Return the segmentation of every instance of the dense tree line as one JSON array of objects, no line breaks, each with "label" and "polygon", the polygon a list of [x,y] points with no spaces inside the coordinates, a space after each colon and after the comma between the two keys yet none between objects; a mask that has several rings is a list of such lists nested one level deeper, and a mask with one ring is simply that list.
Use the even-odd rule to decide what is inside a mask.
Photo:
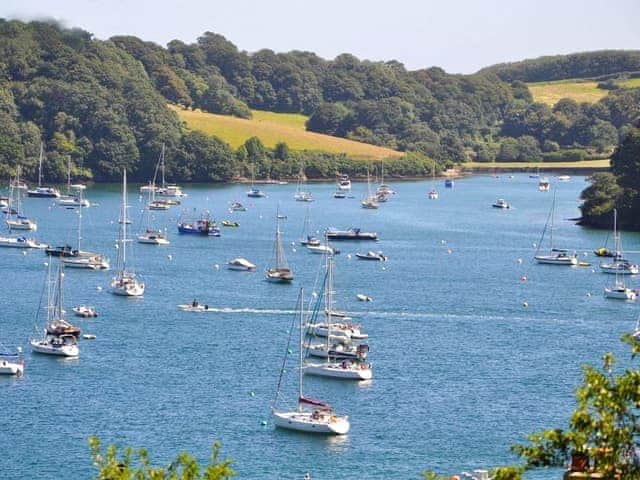
[{"label": "dense tree line", "polygon": [[515,62],[499,64],[484,68],[478,73],[493,73],[506,82],[520,81],[525,82],[532,82],[551,81],[578,78],[595,78],[617,74],[640,72],[640,50],[605,50],[599,51],[578,53],[566,55],[547,56]]},{"label": "dense tree line", "polygon": [[[247,54],[219,34],[206,32],[192,45],[174,39],[165,47],[130,36],[119,36],[103,42],[78,29],[66,29],[52,23],[0,20],[0,148],[0,176],[7,177],[19,163],[25,175],[34,180],[41,142],[45,150],[44,175],[49,182],[66,178],[67,160],[71,158],[73,175],[103,181],[116,180],[125,166],[133,180],[147,181],[164,144],[167,149],[167,174],[170,179],[188,181],[223,181],[247,175],[249,165],[255,164],[257,175],[294,176],[303,162],[308,176],[332,176],[340,170],[357,175],[368,167],[344,156],[309,152],[289,152],[284,144],[270,151],[253,139],[235,151],[219,139],[186,130],[176,115],[165,106],[169,102],[207,111],[250,118],[251,108],[309,114],[307,129],[401,150],[408,154],[388,167],[388,174],[411,176],[430,171],[432,159],[441,165],[471,159],[482,161],[514,161],[580,159],[586,154],[606,156],[640,115],[640,89],[618,89],[596,104],[579,104],[566,98],[552,108],[533,102],[526,85],[513,77],[508,84],[491,71],[473,75],[450,75],[437,67],[409,72],[397,61],[381,62],[364,61],[346,53],[327,61],[310,52],[275,53],[269,49]],[[634,52],[629,52],[624,63],[619,54],[611,54],[608,73],[620,64],[631,65]],[[605,52],[591,57],[605,59]]]},{"label": "dense tree line", "polygon": [[635,127],[631,128],[620,145],[612,156],[611,171],[593,175],[591,179],[591,185],[582,192],[583,203],[581,207],[582,216],[581,224],[602,228],[612,228],[614,207],[618,210],[618,224],[619,228],[640,231],[640,123]]}]

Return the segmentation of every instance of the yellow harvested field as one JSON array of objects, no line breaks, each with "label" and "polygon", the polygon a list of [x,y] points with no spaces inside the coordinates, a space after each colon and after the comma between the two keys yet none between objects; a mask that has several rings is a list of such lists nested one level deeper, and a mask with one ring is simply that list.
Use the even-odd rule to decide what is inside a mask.
[{"label": "yellow harvested field", "polygon": [[236,149],[252,136],[258,137],[266,147],[272,148],[279,142],[285,142],[292,151],[320,151],[332,153],[343,153],[352,158],[367,160],[378,160],[399,157],[402,153],[388,148],[371,145],[342,138],[311,132],[305,130],[306,116],[299,114],[285,114],[252,110],[253,118],[249,120],[224,115],[212,114],[196,110],[186,110],[174,105],[169,105],[186,124],[188,128],[219,137]]},{"label": "yellow harvested field", "polygon": [[463,167],[476,170],[485,170],[502,169],[506,170],[511,169],[534,169],[538,168],[542,170],[573,169],[607,169],[610,165],[610,159],[602,160],[590,160],[578,161],[556,162],[495,162],[491,163],[479,162],[467,162],[460,165]]},{"label": "yellow harvested field", "polygon": [[564,81],[548,82],[528,83],[527,85],[535,101],[547,104],[553,106],[562,98],[571,98],[579,102],[585,102],[594,103],[608,95],[608,90],[600,89],[597,88],[597,82],[589,81],[580,81],[562,80]]}]

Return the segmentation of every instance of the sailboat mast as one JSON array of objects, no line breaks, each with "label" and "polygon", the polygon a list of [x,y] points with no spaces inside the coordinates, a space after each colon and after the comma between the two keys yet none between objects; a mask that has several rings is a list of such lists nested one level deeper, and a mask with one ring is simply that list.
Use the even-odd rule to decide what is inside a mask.
[{"label": "sailboat mast", "polygon": [[276,230],[275,253],[275,268],[277,269],[281,268],[281,242],[279,226],[279,210],[277,210],[276,221]]},{"label": "sailboat mast", "polygon": [[70,192],[71,190],[71,157],[72,156],[68,155],[68,172],[67,191]]},{"label": "sailboat mast", "polygon": [[329,362],[329,353],[330,345],[332,313],[333,305],[333,256],[327,251],[327,283],[326,288],[327,324],[327,362]]},{"label": "sailboat mast", "polygon": [[165,146],[163,142],[162,146],[161,157],[161,164],[162,184],[162,188],[165,188]]},{"label": "sailboat mast", "polygon": [[[298,400],[301,399],[303,395],[303,343],[304,335],[303,337],[304,297],[304,292],[303,288],[300,289],[299,318],[299,327],[300,331],[299,336],[299,357],[298,386],[299,384]],[[298,401],[298,408],[300,408],[300,402]]]},{"label": "sailboat mast", "polygon": [[39,160],[38,180],[38,187],[41,187],[42,174],[42,170],[43,150],[43,143],[42,141],[40,145]]},{"label": "sailboat mast", "polygon": [[81,242],[82,238],[81,236],[82,216],[82,202],[80,202],[78,206],[78,234],[77,249],[79,253],[81,249]]},{"label": "sailboat mast", "polygon": [[122,273],[124,272],[126,265],[126,249],[127,227],[127,197],[126,186],[127,182],[126,178],[126,168],[123,172],[123,187],[122,191],[123,193],[122,216],[122,226],[121,230],[122,234],[120,240],[122,252]]},{"label": "sailboat mast", "polygon": [[551,219],[550,240],[550,245],[552,252],[554,243],[553,241],[554,223],[555,217],[556,195],[557,191],[554,187],[554,195],[552,205]]}]

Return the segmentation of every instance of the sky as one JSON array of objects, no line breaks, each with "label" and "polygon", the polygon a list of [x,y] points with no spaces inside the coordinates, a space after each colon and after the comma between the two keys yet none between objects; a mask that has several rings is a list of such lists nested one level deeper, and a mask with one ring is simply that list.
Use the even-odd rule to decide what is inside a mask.
[{"label": "sky", "polygon": [[378,61],[399,60],[410,70],[439,66],[451,73],[472,73],[485,66],[540,56],[606,49],[640,49],[640,0],[465,0],[256,0],[0,0],[0,17],[25,20],[52,18],[69,27],[80,27],[100,39],[125,34],[164,45],[175,38],[192,44],[205,30],[221,34],[242,50],[253,52],[266,48],[279,52],[298,50],[311,51],[326,59],[331,59],[342,53],[350,53],[362,59]]}]

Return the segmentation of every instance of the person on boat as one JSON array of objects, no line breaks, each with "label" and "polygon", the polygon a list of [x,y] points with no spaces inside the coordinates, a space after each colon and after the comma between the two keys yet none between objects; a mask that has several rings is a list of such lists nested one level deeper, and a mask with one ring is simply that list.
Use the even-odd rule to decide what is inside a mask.
[{"label": "person on boat", "polygon": [[199,306],[199,304],[197,300],[198,299],[194,299],[192,303],[192,307],[195,308]]}]

